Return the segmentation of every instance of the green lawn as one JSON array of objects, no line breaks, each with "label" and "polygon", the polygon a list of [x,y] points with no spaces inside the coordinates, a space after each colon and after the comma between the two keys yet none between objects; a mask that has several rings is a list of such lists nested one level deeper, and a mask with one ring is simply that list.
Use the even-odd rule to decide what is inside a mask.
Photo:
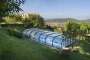
[{"label": "green lawn", "polygon": [[20,39],[13,36],[9,36],[9,34],[8,34],[6,29],[0,29],[0,60],[69,60],[69,56],[60,56],[58,51],[51,49],[45,46],[39,44],[30,40],[24,38]]}]

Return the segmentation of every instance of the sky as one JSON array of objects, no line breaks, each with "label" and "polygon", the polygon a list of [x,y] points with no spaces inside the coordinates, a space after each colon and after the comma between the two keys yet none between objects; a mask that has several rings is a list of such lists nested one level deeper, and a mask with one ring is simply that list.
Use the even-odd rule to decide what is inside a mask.
[{"label": "sky", "polygon": [[26,0],[25,4],[24,2],[24,5],[19,6],[24,10],[24,12],[32,13],[36,13],[39,14],[46,19],[61,18],[73,18],[79,20],[90,19],[90,0]]}]

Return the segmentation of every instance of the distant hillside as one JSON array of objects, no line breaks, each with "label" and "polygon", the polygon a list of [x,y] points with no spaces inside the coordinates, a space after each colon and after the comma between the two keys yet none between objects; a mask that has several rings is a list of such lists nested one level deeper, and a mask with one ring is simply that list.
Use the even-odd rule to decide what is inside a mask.
[{"label": "distant hillside", "polygon": [[62,23],[63,21],[63,23],[68,21],[71,20],[77,22],[81,22],[82,21],[90,23],[90,19],[84,20],[78,20],[71,18],[58,18],[54,19],[49,19],[45,21],[48,22],[56,22],[60,23],[58,22]]},{"label": "distant hillside", "polygon": [[82,20],[82,21],[90,23],[90,19],[86,19],[88,20]]},{"label": "distant hillside", "polygon": [[76,21],[78,20],[71,18],[58,18],[54,19],[49,19],[45,21],[48,22],[66,22],[70,20],[78,22]]}]

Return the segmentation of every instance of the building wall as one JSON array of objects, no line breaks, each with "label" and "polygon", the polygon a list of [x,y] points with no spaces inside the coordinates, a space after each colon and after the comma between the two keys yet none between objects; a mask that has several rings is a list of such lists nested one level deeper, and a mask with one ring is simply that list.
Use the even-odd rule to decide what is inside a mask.
[{"label": "building wall", "polygon": [[29,14],[30,13],[25,12],[21,14],[22,18],[28,18]]}]

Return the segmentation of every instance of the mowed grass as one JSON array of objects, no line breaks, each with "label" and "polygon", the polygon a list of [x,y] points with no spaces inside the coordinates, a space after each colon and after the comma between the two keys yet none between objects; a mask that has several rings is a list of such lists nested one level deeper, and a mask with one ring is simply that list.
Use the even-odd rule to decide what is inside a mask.
[{"label": "mowed grass", "polygon": [[71,49],[72,60],[90,60],[90,43],[89,45],[90,41],[86,40],[89,42],[87,44],[85,41],[81,40],[77,40],[78,43],[76,47],[75,45],[73,49]]},{"label": "mowed grass", "polygon": [[54,50],[42,45],[32,41],[24,38],[20,39],[13,36],[11,36],[8,34],[6,29],[0,29],[0,60],[69,60],[69,56],[60,56],[58,51]]}]

